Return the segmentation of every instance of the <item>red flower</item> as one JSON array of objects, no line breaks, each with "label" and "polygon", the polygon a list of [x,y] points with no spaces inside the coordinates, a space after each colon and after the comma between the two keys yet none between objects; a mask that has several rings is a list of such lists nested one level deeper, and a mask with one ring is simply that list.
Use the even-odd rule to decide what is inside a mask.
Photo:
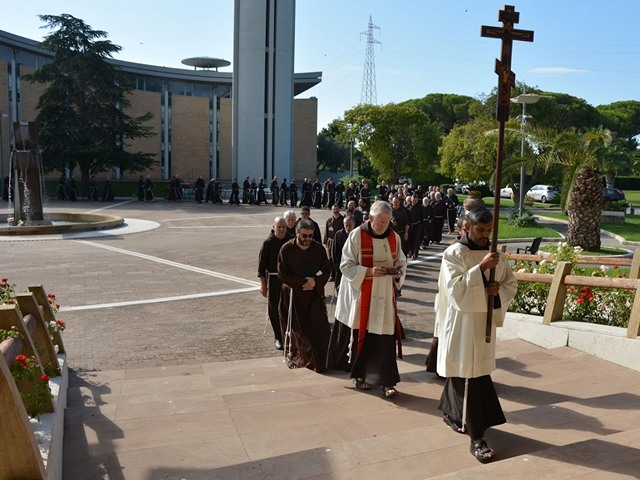
[{"label": "red flower", "polygon": [[573,287],[569,287],[569,293],[573,294],[574,293],[574,289]]},{"label": "red flower", "polygon": [[618,268],[619,270],[619,266],[618,265],[614,265],[613,269],[617,270]]},{"label": "red flower", "polygon": [[62,329],[66,328],[66,324],[61,320],[56,320],[57,325]]},{"label": "red flower", "polygon": [[581,297],[579,298],[575,301],[579,304],[581,304],[583,302],[583,298]]},{"label": "red flower", "polygon": [[49,297],[47,298],[54,299],[55,299],[56,295],[51,293],[50,292],[47,296]]},{"label": "red flower", "polygon": [[27,357],[24,355],[20,354],[16,356],[15,360],[19,363],[24,367],[28,366],[27,365]]},{"label": "red flower", "polygon": [[0,282],[4,284],[5,283],[7,283],[8,279],[6,278],[2,278],[0,281]]},{"label": "red flower", "polygon": [[588,298],[590,302],[593,302],[594,301],[594,297],[592,296],[591,296]]},{"label": "red flower", "polygon": [[60,307],[60,305],[56,303],[55,307],[57,308],[55,309],[59,309]]},{"label": "red flower", "polygon": [[45,374],[43,374],[40,378],[40,380],[44,383],[50,382],[49,381],[49,376]]}]

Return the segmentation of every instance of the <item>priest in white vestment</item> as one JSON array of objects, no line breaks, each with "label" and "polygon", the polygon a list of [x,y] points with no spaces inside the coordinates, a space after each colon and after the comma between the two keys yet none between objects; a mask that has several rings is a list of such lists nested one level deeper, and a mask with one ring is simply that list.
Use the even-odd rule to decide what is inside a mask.
[{"label": "priest in white vestment", "polygon": [[[493,225],[493,214],[485,208],[468,212],[463,226],[464,232],[460,241],[447,248],[444,253],[439,279],[439,292],[435,300],[436,318],[434,336],[438,336],[437,373],[447,378],[438,407],[444,414],[444,422],[459,433],[467,433],[471,438],[471,452],[481,462],[493,461],[494,453],[483,439],[486,429],[506,422],[490,374],[496,367],[495,356],[496,326],[502,326],[508,307],[516,294],[517,283],[507,259],[502,252],[489,252],[489,239]],[[494,295],[491,341],[486,343],[486,326],[488,294]],[[490,268],[495,268],[495,281],[489,282]]]},{"label": "priest in white vestment", "polygon": [[395,387],[400,380],[396,358],[396,342],[401,355],[400,345],[401,328],[398,316],[395,291],[401,287],[406,274],[406,258],[403,252],[401,239],[390,227],[392,205],[385,201],[376,201],[371,208],[368,221],[351,231],[343,249],[340,267],[342,276],[335,315],[336,320],[332,334],[329,357],[348,356],[348,364],[356,387],[365,391],[374,385],[381,386],[385,397],[393,397],[398,393]]}]

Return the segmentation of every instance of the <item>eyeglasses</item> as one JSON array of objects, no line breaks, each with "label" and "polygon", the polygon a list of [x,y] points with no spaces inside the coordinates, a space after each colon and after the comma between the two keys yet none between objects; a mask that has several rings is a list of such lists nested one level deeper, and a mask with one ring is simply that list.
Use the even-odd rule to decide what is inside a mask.
[{"label": "eyeglasses", "polygon": [[311,239],[313,238],[313,234],[304,234],[300,233],[299,236],[303,239]]}]

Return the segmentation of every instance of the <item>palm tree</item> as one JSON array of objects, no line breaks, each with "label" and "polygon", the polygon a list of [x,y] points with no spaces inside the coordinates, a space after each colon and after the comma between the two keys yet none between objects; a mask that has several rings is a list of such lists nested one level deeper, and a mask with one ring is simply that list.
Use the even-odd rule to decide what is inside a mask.
[{"label": "palm tree", "polygon": [[537,131],[537,138],[543,152],[540,158],[548,168],[555,166],[563,166],[563,173],[561,207],[568,215],[568,226],[567,243],[572,246],[579,246],[588,251],[598,251],[600,247],[600,217],[603,207],[603,188],[601,174],[597,171],[609,131],[604,129],[598,133],[593,131],[582,134],[573,129],[557,133],[541,130]]}]

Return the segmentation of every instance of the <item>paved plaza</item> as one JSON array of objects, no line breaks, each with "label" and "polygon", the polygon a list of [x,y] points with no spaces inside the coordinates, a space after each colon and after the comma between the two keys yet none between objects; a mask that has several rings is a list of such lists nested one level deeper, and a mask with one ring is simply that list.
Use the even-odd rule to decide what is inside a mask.
[{"label": "paved plaza", "polygon": [[[319,375],[306,369],[288,370],[275,346],[266,319],[266,300],[260,296],[256,269],[259,247],[269,232],[273,217],[284,212],[284,207],[126,201],[77,203],[50,201],[45,211],[91,212],[100,210],[125,217],[130,229],[90,238],[1,239],[5,260],[0,274],[22,291],[31,284],[43,284],[48,293],[56,293],[67,328],[63,335],[71,374],[65,425],[64,480],[89,479],[145,480],[166,479],[293,479],[560,478],[640,478],[640,373],[597,359],[567,347],[545,350],[517,339],[498,343],[498,369],[493,376],[509,423],[491,430],[486,440],[496,449],[498,461],[482,466],[469,453],[468,438],[448,430],[435,407],[443,383],[423,369],[433,330],[433,301],[443,244],[423,251],[419,260],[411,262],[398,307],[407,336],[404,359],[399,362],[402,380],[396,401],[384,400],[378,391],[356,392],[344,372]],[[322,226],[331,212],[312,210],[312,217]]]}]

